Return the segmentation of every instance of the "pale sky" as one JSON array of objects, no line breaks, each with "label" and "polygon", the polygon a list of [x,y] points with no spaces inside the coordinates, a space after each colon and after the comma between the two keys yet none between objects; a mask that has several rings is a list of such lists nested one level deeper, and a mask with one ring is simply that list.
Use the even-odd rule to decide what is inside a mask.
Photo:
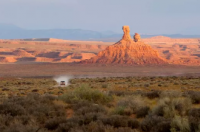
[{"label": "pale sky", "polygon": [[0,0],[0,23],[7,23],[16,25],[23,28],[30,29],[53,29],[57,28],[66,29],[86,29],[96,31],[113,31],[119,33],[123,32],[121,29],[122,25],[129,25],[132,33],[137,32],[143,34],[172,34],[176,33],[187,34],[200,34],[200,0]]}]

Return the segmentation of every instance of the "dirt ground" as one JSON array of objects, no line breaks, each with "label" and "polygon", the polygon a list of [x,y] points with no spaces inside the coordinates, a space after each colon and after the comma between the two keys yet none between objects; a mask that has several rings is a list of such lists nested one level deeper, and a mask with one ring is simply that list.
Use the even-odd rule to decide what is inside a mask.
[{"label": "dirt ground", "polygon": [[29,63],[25,63],[21,64],[19,63],[17,64],[4,64],[0,65],[0,77],[50,77],[62,75],[67,75],[75,77],[116,77],[137,76],[200,76],[200,66],[180,66],[176,65],[176,66],[172,65],[164,66],[115,66],[111,66],[89,65],[72,64],[64,63],[32,63],[34,64]]}]

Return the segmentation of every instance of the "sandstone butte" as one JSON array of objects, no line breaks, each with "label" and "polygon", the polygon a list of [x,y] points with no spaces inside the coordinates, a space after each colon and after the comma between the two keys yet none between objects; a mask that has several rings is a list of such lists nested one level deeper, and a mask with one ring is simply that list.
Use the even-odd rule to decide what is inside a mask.
[{"label": "sandstone butte", "polygon": [[124,34],[121,40],[116,43],[113,45],[109,46],[104,50],[98,53],[98,55],[90,59],[81,61],[82,64],[117,64],[136,65],[160,65],[167,64],[167,61],[159,56],[158,52],[151,47],[140,40],[140,36],[137,32],[135,35],[133,40],[130,35],[130,31],[129,26],[123,26],[123,30]]}]

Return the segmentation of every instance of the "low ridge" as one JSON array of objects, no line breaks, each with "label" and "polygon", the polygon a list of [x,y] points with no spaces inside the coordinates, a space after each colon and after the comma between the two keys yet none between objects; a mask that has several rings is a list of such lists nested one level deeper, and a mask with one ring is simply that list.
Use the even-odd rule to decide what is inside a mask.
[{"label": "low ridge", "polygon": [[105,64],[119,64],[138,65],[156,65],[167,64],[167,61],[159,56],[158,52],[151,47],[140,40],[140,36],[137,32],[134,36],[134,40],[132,39],[131,39],[129,26],[123,26],[123,30],[124,34],[121,40],[113,45],[109,46],[104,50],[98,53],[98,55],[88,60],[81,61],[81,63],[86,64],[96,63]]}]

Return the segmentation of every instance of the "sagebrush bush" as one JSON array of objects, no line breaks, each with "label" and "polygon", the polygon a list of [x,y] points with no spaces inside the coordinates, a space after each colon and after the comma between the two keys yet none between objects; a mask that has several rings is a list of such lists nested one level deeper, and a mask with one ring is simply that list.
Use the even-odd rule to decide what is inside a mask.
[{"label": "sagebrush bush", "polygon": [[199,104],[200,102],[200,92],[198,91],[188,91],[186,94],[186,96],[190,97],[192,101],[193,104]]},{"label": "sagebrush bush", "polygon": [[190,132],[190,127],[189,120],[187,118],[178,116],[176,116],[172,119],[171,124],[171,130],[170,128],[171,132],[180,132],[178,131],[183,132]]},{"label": "sagebrush bush", "polygon": [[165,91],[161,92],[160,97],[163,98],[167,97],[170,98],[175,98],[180,97],[184,94],[182,92],[174,90],[167,90],[169,91]]},{"label": "sagebrush bush", "polygon": [[45,128],[47,128],[49,130],[56,130],[59,126],[61,124],[66,122],[67,121],[65,117],[55,117],[51,119],[49,119],[49,120],[45,122]]},{"label": "sagebrush bush", "polygon": [[188,113],[190,125],[191,126],[191,130],[192,132],[195,131],[200,131],[200,108],[195,108],[191,109]]},{"label": "sagebrush bush", "polygon": [[162,116],[166,118],[172,118],[176,116],[177,114],[182,116],[186,114],[190,108],[191,106],[191,100],[188,98],[169,98],[168,97],[160,99],[157,105],[152,109],[152,113],[158,116]]},{"label": "sagebrush bush", "polygon": [[113,128],[125,127],[138,128],[140,127],[140,123],[136,120],[134,119],[130,119],[130,118],[118,115],[112,115],[110,116],[104,117],[100,117],[99,120],[105,125],[109,125],[115,127]]},{"label": "sagebrush bush", "polygon": [[169,120],[165,118],[160,116],[150,115],[146,117],[141,123],[141,127],[142,131],[147,132],[170,132],[170,120]]},{"label": "sagebrush bush", "polygon": [[150,99],[159,98],[160,94],[160,91],[155,90],[153,91],[148,92],[144,95]]},{"label": "sagebrush bush", "polygon": [[121,98],[117,103],[117,106],[115,112],[116,114],[116,112],[122,115],[125,114],[129,115],[134,113],[139,109],[142,107],[146,106],[145,105],[144,99],[140,96],[129,96]]},{"label": "sagebrush bush", "polygon": [[138,118],[142,118],[146,116],[146,114],[147,116],[150,109],[150,107],[146,106],[144,106],[140,108],[136,111],[136,117]]},{"label": "sagebrush bush", "polygon": [[68,103],[78,103],[76,102],[84,100],[89,101],[95,103],[100,103],[102,104],[110,102],[112,99],[112,97],[98,90],[95,90],[88,87],[80,87],[82,88],[77,88],[73,91],[67,93],[59,97],[62,99],[62,100]]},{"label": "sagebrush bush", "polygon": [[[88,113],[104,113],[105,115],[106,111],[105,108],[103,106],[94,104],[84,105],[86,106],[81,106],[78,104],[77,104],[73,106],[73,110],[74,110],[76,115],[84,115]],[[79,106],[81,107],[78,107]]]},{"label": "sagebrush bush", "polygon": [[[62,107],[55,105],[53,102],[56,98],[52,96],[46,95],[48,96],[41,96],[37,94],[30,94],[29,96],[25,97],[13,97],[9,99],[8,99],[1,104],[0,105],[0,118],[1,126],[0,124],[1,131],[6,131],[13,132],[17,131],[24,132],[29,132],[36,131],[40,128],[39,126],[46,123],[48,121],[54,117],[60,118],[61,117],[66,117],[65,109]],[[17,127],[15,126],[17,123]]]}]

